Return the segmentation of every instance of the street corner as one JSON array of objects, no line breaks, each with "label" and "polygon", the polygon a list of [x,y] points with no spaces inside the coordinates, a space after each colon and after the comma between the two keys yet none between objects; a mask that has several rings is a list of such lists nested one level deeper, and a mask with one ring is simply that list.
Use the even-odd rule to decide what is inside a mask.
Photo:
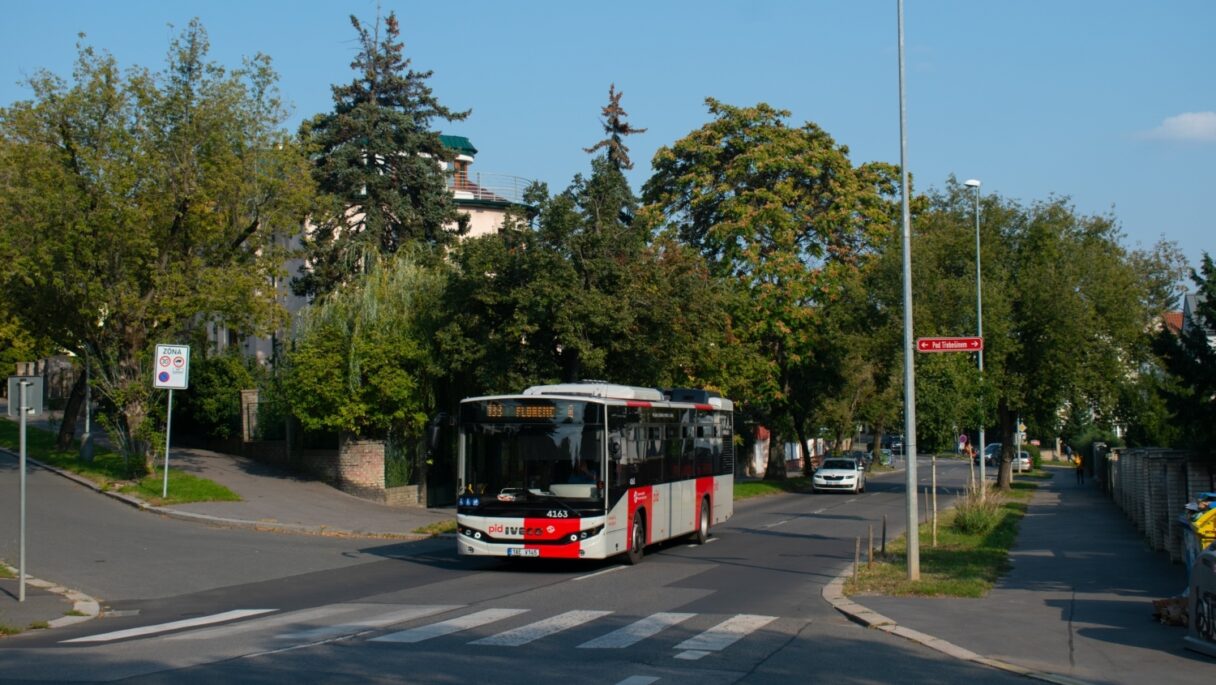
[{"label": "street corner", "polygon": [[27,575],[25,579],[24,601],[21,601],[22,590],[18,570],[0,561],[0,565],[12,578],[0,578],[0,636],[20,634],[28,631],[60,628],[96,618],[100,613],[100,602],[84,593]]}]

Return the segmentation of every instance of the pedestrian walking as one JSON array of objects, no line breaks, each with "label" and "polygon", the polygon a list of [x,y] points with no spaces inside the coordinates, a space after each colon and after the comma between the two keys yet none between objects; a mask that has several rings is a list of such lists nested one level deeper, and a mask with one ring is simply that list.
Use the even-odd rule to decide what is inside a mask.
[{"label": "pedestrian walking", "polygon": [[1077,485],[1084,485],[1084,473],[1082,456],[1078,453],[1073,455],[1072,460],[1075,468],[1076,480]]}]

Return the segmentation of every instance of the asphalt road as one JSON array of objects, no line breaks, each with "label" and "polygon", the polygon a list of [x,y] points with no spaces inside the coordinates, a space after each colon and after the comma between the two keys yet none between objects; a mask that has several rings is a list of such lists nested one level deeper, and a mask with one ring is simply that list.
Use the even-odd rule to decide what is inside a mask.
[{"label": "asphalt road", "polygon": [[[871,478],[868,493],[782,496],[745,501],[705,546],[676,541],[651,550],[642,564],[475,560],[457,557],[451,539],[406,543],[283,535],[212,528],[137,512],[44,471],[30,473],[30,538],[27,566],[31,573],[83,590],[101,599],[109,614],[100,619],[53,631],[28,633],[0,642],[0,681],[165,683],[276,682],[541,683],[567,681],[613,685],[826,682],[1012,682],[1013,676],[954,660],[910,642],[849,623],[820,598],[820,589],[852,562],[856,538],[878,533],[885,513],[892,538],[902,530],[905,504],[902,472]],[[968,473],[965,463],[941,463],[941,489],[957,491]],[[0,517],[0,556],[15,559],[15,517]],[[0,459],[0,492],[16,492],[13,463]],[[927,483],[928,461],[920,469]]]}]

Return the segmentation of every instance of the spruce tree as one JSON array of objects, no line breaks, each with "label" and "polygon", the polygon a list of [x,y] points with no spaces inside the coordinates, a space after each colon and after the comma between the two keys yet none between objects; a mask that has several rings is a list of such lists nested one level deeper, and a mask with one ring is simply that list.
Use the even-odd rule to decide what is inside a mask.
[{"label": "spruce tree", "polygon": [[619,170],[631,170],[633,166],[628,154],[628,148],[623,142],[624,136],[640,133],[644,133],[647,129],[637,129],[632,127],[624,121],[627,114],[620,105],[620,99],[623,94],[615,92],[615,84],[610,84],[609,103],[601,109],[604,119],[601,123],[608,137],[589,148],[584,148],[585,152],[592,154],[602,148],[607,148],[606,155],[609,162]]},{"label": "spruce tree", "polygon": [[298,294],[315,296],[330,292],[353,275],[364,272],[372,254],[388,255],[410,246],[443,247],[467,230],[467,217],[458,212],[447,187],[443,165],[454,158],[431,125],[433,120],[459,121],[467,118],[469,111],[455,112],[440,104],[427,83],[433,71],[414,71],[403,53],[399,24],[394,12],[381,23],[380,16],[370,31],[352,14],[351,23],[358,35],[359,51],[351,65],[357,76],[348,84],[332,86],[334,109],[303,123],[300,134],[313,161],[313,176],[323,197],[311,219],[312,225],[304,242],[308,265],[292,285]]}]

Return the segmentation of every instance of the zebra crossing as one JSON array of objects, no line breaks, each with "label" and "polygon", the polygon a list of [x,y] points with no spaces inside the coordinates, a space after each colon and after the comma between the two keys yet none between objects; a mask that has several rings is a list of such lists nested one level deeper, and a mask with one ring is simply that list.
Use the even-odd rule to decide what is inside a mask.
[{"label": "zebra crossing", "polygon": [[[449,637],[477,647],[520,648],[585,626],[573,648],[593,650],[629,649],[649,640],[662,640],[675,651],[674,659],[693,660],[721,652],[779,619],[774,616],[745,614],[723,615],[663,612],[633,618],[607,610],[571,610],[549,615],[531,609],[503,607],[475,608],[464,605],[404,605],[365,603],[344,603],[284,612],[271,609],[240,609],[192,619],[119,630],[65,640],[64,644],[96,645],[119,640],[157,638],[173,642],[231,639],[237,636],[258,637],[271,644],[313,644],[339,639],[366,637],[368,642],[386,645],[411,645]],[[613,616],[613,625],[591,638],[596,622]],[[402,624],[416,624],[399,630],[390,628]],[[494,624],[503,624],[496,633]]]}]

